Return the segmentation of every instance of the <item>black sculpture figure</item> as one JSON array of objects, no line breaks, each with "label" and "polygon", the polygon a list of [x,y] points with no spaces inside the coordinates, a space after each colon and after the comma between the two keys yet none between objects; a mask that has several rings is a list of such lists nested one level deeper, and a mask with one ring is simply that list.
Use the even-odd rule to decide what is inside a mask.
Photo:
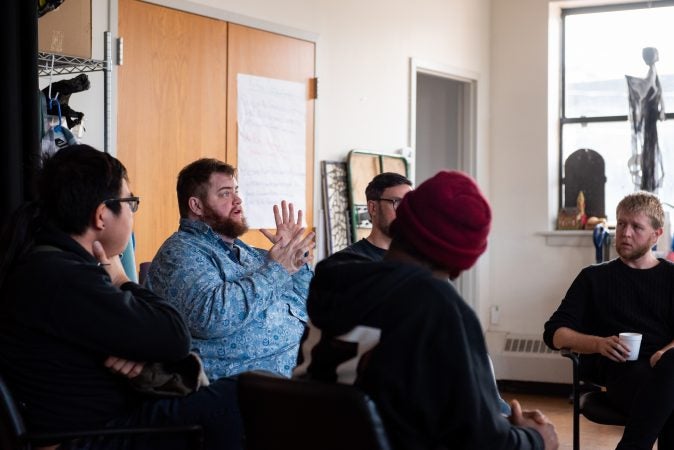
[{"label": "black sculpture figure", "polygon": [[662,88],[655,69],[655,64],[658,60],[658,52],[656,48],[647,47],[642,50],[643,59],[650,68],[645,79],[626,75],[629,98],[629,118],[632,128],[632,155],[628,161],[628,165],[635,188],[652,192],[661,187],[664,176],[664,171],[661,154],[658,142],[657,121],[665,119],[665,111]]}]

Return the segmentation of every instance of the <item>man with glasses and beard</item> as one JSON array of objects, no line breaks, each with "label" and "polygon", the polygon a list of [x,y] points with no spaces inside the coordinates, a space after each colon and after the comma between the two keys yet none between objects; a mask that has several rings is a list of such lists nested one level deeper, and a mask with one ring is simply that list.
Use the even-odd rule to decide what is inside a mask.
[{"label": "man with glasses and beard", "polygon": [[[611,402],[629,418],[623,437],[617,449],[651,449],[657,437],[659,450],[674,449],[674,353],[670,350],[674,345],[674,265],[665,259],[656,257],[652,249],[663,232],[664,214],[661,203],[655,195],[647,192],[637,192],[624,197],[617,207],[616,248],[619,258],[583,269],[573,282],[557,310],[545,325],[544,339],[548,346],[555,349],[566,348],[585,354],[594,354],[597,372],[602,376]],[[638,360],[627,361],[630,349],[618,339],[621,332],[637,332],[643,335]]]},{"label": "man with glasses and beard", "polygon": [[390,172],[385,172],[375,176],[367,186],[365,191],[368,210],[372,224],[372,230],[368,236],[336,253],[329,258],[331,262],[358,261],[381,261],[389,248],[392,240],[390,233],[390,225],[396,217],[396,210],[405,195],[412,190],[412,184],[410,180],[401,174]]},{"label": "man with glasses and beard", "polygon": [[269,251],[252,248],[237,238],[248,230],[243,210],[234,167],[217,160],[204,158],[196,161],[183,168],[178,176],[177,193],[181,219],[178,231],[166,240],[154,258],[148,273],[147,286],[158,294],[163,296],[183,313],[193,338],[193,344],[203,361],[206,374],[212,379],[228,376],[251,370],[263,370],[289,376],[294,365],[299,343],[307,319],[305,302],[309,283],[313,274],[307,263],[311,260],[310,251],[315,245],[312,232],[304,236],[301,210],[295,215],[293,205],[283,201],[280,208],[274,207],[277,229],[275,234],[260,230],[274,244]]}]

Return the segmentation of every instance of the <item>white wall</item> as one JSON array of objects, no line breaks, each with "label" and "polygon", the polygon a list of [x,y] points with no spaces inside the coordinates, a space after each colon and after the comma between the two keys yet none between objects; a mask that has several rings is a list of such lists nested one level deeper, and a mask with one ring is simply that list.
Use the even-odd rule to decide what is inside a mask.
[{"label": "white wall", "polygon": [[[491,109],[490,196],[494,210],[494,222],[491,237],[491,259],[489,280],[492,290],[491,301],[501,306],[501,324],[490,329],[528,333],[541,333],[544,323],[557,306],[580,269],[594,262],[594,250],[590,236],[583,238],[587,246],[548,246],[544,237],[537,233],[551,230],[558,206],[557,183],[556,103],[554,99],[558,89],[556,69],[558,58],[556,45],[548,45],[549,31],[555,38],[558,22],[554,17],[559,4],[545,0],[510,0],[506,2],[496,0],[492,3],[491,69]],[[574,6],[585,6],[588,2],[565,2]]]},{"label": "white wall", "polygon": [[[293,0],[280,1],[266,0],[197,0],[174,2],[180,4],[197,3],[284,26],[312,32],[317,35],[317,73],[319,77],[319,87],[316,160],[342,157],[352,148],[392,151],[408,144],[407,128],[409,84],[409,57],[415,57],[476,72],[484,76],[485,88],[482,97],[485,104],[489,58],[489,0],[424,0],[413,2],[407,0],[335,1]],[[481,132],[486,138],[486,128]]]}]

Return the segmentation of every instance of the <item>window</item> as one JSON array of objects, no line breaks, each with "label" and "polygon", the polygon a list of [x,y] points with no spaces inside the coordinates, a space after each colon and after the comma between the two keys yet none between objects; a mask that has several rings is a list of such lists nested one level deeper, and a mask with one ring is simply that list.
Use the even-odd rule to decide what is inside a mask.
[{"label": "window", "polygon": [[[655,66],[662,88],[667,121],[658,122],[658,136],[664,171],[663,186],[655,192],[665,202],[674,204],[674,42],[671,29],[674,18],[674,1],[665,1],[570,9],[562,11],[562,93],[560,127],[560,176],[564,176],[564,163],[570,154],[579,149],[587,148],[596,151],[604,158],[606,178],[605,193],[605,212],[610,222],[615,221],[615,207],[623,196],[636,190],[628,166],[628,161],[632,155],[632,136],[628,116],[629,108],[626,75],[646,78],[649,68],[642,58],[642,48],[657,47],[659,59]],[[560,205],[564,205],[564,189],[560,178]]]}]

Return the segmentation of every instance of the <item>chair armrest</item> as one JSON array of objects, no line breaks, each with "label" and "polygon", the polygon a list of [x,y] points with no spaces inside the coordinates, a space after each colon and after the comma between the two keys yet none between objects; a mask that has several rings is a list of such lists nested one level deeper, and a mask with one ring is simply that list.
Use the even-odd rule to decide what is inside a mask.
[{"label": "chair armrest", "polygon": [[571,359],[574,365],[574,366],[578,366],[579,362],[579,357],[578,353],[574,352],[571,350],[567,348],[564,348],[560,349],[560,355],[567,358]]},{"label": "chair armrest", "polygon": [[574,390],[578,390],[577,389],[580,383],[579,374],[579,364],[580,362],[578,353],[574,352],[567,348],[561,348],[560,351],[560,355],[569,359],[572,361],[573,384]]}]

